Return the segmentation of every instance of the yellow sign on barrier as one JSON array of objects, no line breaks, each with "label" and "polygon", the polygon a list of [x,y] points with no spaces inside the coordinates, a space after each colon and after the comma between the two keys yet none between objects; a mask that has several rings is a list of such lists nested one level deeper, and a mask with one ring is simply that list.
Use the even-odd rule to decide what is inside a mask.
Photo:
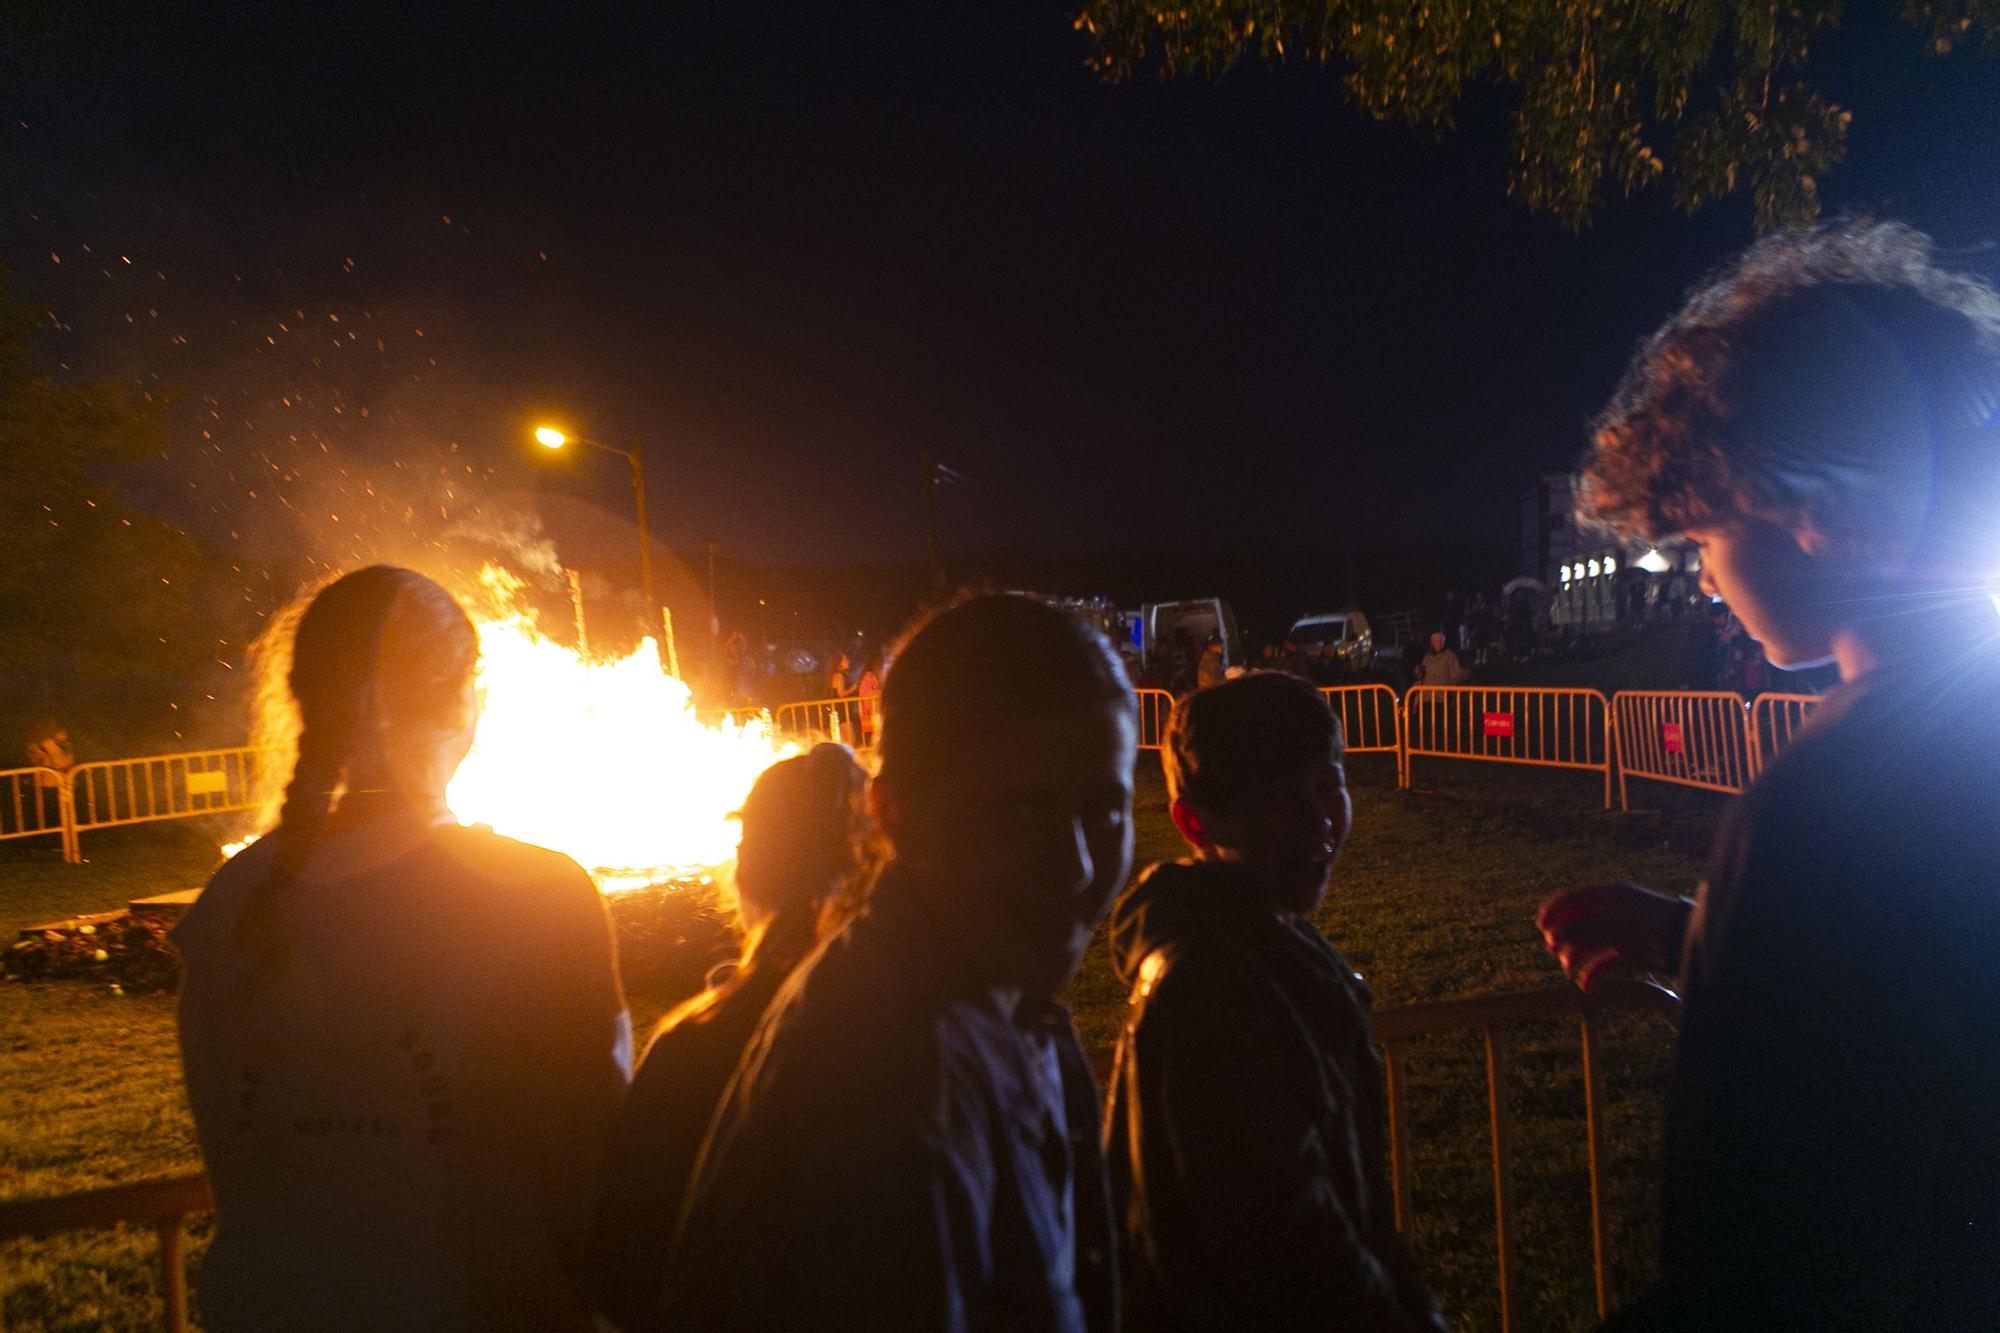
[{"label": "yellow sign on barrier", "polygon": [[277,752],[248,746],[79,764],[69,774],[72,854],[77,834],[94,829],[254,809],[262,799],[260,764],[271,762]]}]

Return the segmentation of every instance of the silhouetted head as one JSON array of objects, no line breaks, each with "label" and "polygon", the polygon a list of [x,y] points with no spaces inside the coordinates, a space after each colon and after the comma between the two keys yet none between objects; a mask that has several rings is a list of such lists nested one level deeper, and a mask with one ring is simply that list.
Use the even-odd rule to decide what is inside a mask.
[{"label": "silhouetted head", "polygon": [[1702,586],[1726,598],[1750,634],[1782,665],[1823,658],[1834,633],[1876,620],[1907,641],[1912,613],[1968,607],[1992,618],[1986,595],[2000,570],[2000,458],[1991,424],[2000,405],[2000,295],[1973,277],[1935,266],[1926,236],[1900,224],[1855,222],[1775,235],[1757,243],[1688,297],[1679,311],[1639,348],[1615,396],[1596,424],[1579,500],[1584,516],[1615,530],[1654,539],[1684,534],[1702,550]]},{"label": "silhouetted head", "polygon": [[897,856],[932,893],[950,898],[940,913],[992,982],[1046,997],[1068,984],[1088,940],[1129,870],[1131,779],[1136,737],[1136,701],[1120,662],[1104,637],[1069,612],[1020,596],[989,594],[967,599],[920,622],[897,649],[882,694],[881,766],[873,788],[874,808]]},{"label": "silhouetted head", "polygon": [[1284,673],[1257,672],[1196,691],[1177,702],[1170,719],[1163,758],[1173,821],[1199,858],[1237,864],[1274,910],[1307,914],[1318,905],[1351,824],[1351,807],[1344,781],[1344,736],[1324,697],[1307,682]]},{"label": "silhouetted head", "polygon": [[851,898],[871,861],[869,821],[865,806],[866,774],[845,746],[825,742],[806,755],[780,760],[758,777],[740,812],[741,831],[734,879],[739,913],[747,930],[755,932],[779,917],[818,921],[829,904]]}]

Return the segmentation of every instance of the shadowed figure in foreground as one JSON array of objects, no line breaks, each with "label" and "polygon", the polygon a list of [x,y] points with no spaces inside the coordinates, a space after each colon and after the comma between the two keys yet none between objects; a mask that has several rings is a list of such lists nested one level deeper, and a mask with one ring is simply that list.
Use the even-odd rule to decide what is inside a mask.
[{"label": "shadowed figure in foreground", "polygon": [[1351,824],[1341,729],[1315,687],[1289,674],[1257,673],[1195,692],[1176,704],[1168,729],[1165,764],[1173,820],[1194,853],[1193,861],[1157,865],[1119,901],[1112,915],[1112,949],[1120,978],[1134,988],[1113,1077],[1106,1128],[1108,1166],[1122,1229],[1125,1327],[1136,1330],[1333,1328],[1442,1333],[1442,1318],[1396,1230],[1386,1168],[1386,1111],[1381,1061],[1373,1044],[1369,989],[1312,922]]},{"label": "shadowed figure in foreground", "polygon": [[864,803],[866,775],[844,745],[821,744],[807,755],[781,760],[759,776],[740,814],[742,830],[733,882],[745,942],[741,961],[719,968],[709,987],[660,1020],[620,1113],[607,1161],[593,1232],[593,1265],[600,1308],[628,1333],[667,1327],[658,1312],[665,1261],[699,1150],[713,1112],[756,1026],[781,986],[825,934],[845,923],[871,870],[873,839]]},{"label": "shadowed figure in foreground", "polygon": [[584,1276],[586,1227],[596,1173],[630,1062],[630,1034],[605,910],[591,878],[568,857],[455,823],[444,792],[473,741],[477,639],[467,615],[440,586],[412,571],[376,565],[344,576],[317,593],[289,639],[280,625],[264,649],[273,668],[289,663],[287,701],[298,709],[297,759],[277,828],[221,867],[171,937],[184,961],[178,1020],[188,1096],[217,1208],[217,1235],[199,1271],[204,1324],[214,1330],[589,1330],[594,1324]]},{"label": "shadowed figure in foreground", "polygon": [[1701,550],[1702,581],[1780,669],[1835,661],[1842,680],[1807,728],[1729,809],[1694,901],[1618,883],[1568,893],[1545,904],[1538,921],[1552,951],[1584,988],[1614,971],[1678,972],[1685,1006],[1665,1116],[1661,1288],[1612,1321],[1619,1328],[2000,1328],[2000,879],[2000,618],[1992,598],[2000,557],[2000,297],[1978,281],[1934,267],[1925,238],[1895,224],[1853,224],[1766,239],[1694,296],[1639,352],[1597,430],[1583,485],[1597,521],[1652,540],[1683,535]]},{"label": "shadowed figure in foreground", "polygon": [[1069,614],[1019,596],[986,595],[957,604],[921,625],[896,655],[882,694],[881,768],[870,801],[894,853],[861,915],[798,969],[777,997],[716,1115],[669,1269],[663,1311],[688,1328],[1110,1329],[1115,1319],[1114,1249],[1097,1134],[1097,1092],[1056,994],[1066,985],[1129,866],[1136,704],[1116,655],[1100,636]]}]

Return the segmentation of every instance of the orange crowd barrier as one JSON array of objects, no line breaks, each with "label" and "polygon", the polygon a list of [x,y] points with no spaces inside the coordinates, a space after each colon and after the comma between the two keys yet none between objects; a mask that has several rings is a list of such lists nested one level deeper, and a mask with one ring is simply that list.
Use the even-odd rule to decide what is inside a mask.
[{"label": "orange crowd barrier", "polygon": [[1628,780],[1634,777],[1725,793],[1741,792],[1754,774],[1754,753],[1748,727],[1748,709],[1742,697],[1734,692],[1620,691],[1612,698],[1620,807],[1629,810]]},{"label": "orange crowd barrier", "polygon": [[1612,766],[1610,707],[1604,695],[1594,689],[1417,685],[1404,695],[1400,786],[1409,787],[1414,758],[1432,757],[1602,772],[1605,809],[1611,808]]}]

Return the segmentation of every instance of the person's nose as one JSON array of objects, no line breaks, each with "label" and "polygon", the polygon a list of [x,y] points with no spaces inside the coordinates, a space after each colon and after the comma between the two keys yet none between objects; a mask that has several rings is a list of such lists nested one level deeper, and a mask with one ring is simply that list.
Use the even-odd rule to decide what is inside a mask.
[{"label": "person's nose", "polygon": [[1712,598],[1719,598],[1721,594],[1708,567],[1704,566],[1698,577],[1698,587],[1706,595]]}]

